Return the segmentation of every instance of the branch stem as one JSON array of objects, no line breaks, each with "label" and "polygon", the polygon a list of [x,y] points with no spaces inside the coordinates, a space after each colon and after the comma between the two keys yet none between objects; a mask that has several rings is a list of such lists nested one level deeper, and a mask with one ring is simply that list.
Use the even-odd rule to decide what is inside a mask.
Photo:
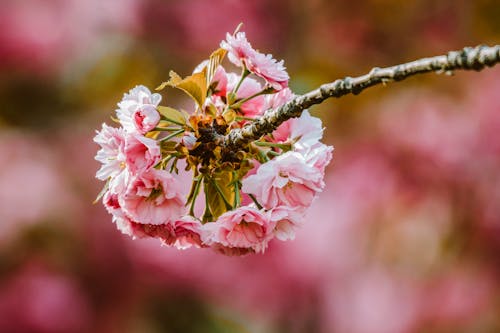
[{"label": "branch stem", "polygon": [[347,77],[322,85],[318,88],[303,95],[299,95],[289,102],[278,108],[267,112],[260,118],[240,129],[233,129],[224,139],[224,146],[236,150],[261,137],[272,132],[282,123],[290,118],[299,117],[304,110],[316,104],[320,104],[327,99],[333,97],[339,98],[349,94],[357,95],[364,90],[377,84],[403,80],[414,75],[431,72],[442,73],[450,73],[455,70],[472,70],[479,71],[487,67],[492,67],[500,62],[500,44],[491,47],[481,45],[473,48],[467,47],[459,51],[452,51],[445,55],[419,59],[414,61],[386,68],[374,68],[367,74],[357,77]]}]

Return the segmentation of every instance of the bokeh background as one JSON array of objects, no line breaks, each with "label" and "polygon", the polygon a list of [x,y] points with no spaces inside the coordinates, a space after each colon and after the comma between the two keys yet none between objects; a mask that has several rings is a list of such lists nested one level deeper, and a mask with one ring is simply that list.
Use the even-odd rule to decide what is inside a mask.
[{"label": "bokeh background", "polygon": [[[386,66],[479,44],[498,44],[500,39],[500,4],[494,0],[357,0],[272,0],[195,0],[173,1],[147,0],[1,0],[0,5],[0,332],[293,332],[386,333],[423,332],[500,332],[500,67],[477,73],[456,72],[454,77],[430,74],[386,86],[374,87],[360,95],[326,102],[310,111],[324,120],[326,142],[335,146],[334,159],[327,172],[327,187],[314,204],[294,242],[272,242],[266,254],[229,258],[203,250],[180,251],[160,246],[159,241],[132,240],[118,232],[101,205],[91,205],[102,184],[93,177],[99,165],[93,159],[98,146],[91,142],[96,129],[111,116],[123,93],[139,83],[155,88],[173,69],[185,76],[241,21],[253,46],[286,62],[294,92],[302,93],[340,77],[364,74],[373,66]],[[163,95],[167,105],[187,103],[180,95],[169,89]]]}]

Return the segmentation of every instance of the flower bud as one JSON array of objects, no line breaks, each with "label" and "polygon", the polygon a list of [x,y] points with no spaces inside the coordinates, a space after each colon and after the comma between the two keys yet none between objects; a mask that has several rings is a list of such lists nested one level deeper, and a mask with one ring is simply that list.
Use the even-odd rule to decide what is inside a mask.
[{"label": "flower bud", "polygon": [[190,150],[194,149],[197,139],[193,133],[191,132],[186,132],[183,136],[181,140],[181,143],[189,150]]},{"label": "flower bud", "polygon": [[160,114],[153,105],[143,105],[140,109],[136,110],[133,115],[133,121],[136,128],[139,133],[144,134],[154,129],[158,124],[160,120]]}]

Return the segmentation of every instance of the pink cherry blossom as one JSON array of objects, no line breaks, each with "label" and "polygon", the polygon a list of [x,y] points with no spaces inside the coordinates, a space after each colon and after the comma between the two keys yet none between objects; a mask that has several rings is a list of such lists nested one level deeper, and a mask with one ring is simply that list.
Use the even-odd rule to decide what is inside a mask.
[{"label": "pink cherry blossom", "polygon": [[121,207],[118,200],[118,193],[115,193],[109,190],[104,194],[102,201],[104,206],[108,212],[110,214],[114,217],[120,218],[121,217],[125,217],[125,214],[121,208]]},{"label": "pink cherry blossom", "polygon": [[135,111],[133,115],[133,119],[135,127],[139,133],[144,134],[154,129],[158,124],[160,120],[160,115],[154,106],[150,105],[144,105],[143,107]]},{"label": "pink cherry blossom", "polygon": [[[261,95],[253,98],[241,104],[239,108],[243,116],[248,117],[255,117],[263,114],[265,110],[265,96]],[[237,99],[242,99],[247,98],[260,92],[264,89],[258,81],[248,77],[243,80],[236,94]],[[232,73],[228,73],[227,76],[228,83],[227,84],[227,90],[230,91],[234,89],[240,79],[239,75]]]},{"label": "pink cherry blossom", "polygon": [[107,210],[112,216],[112,220],[115,224],[118,230],[134,239],[139,238],[158,238],[162,240],[166,243],[165,240],[173,240],[172,243],[176,240],[174,232],[175,230],[169,223],[155,224],[144,223],[136,222],[129,218],[122,209],[119,203],[117,194],[108,191],[103,198],[103,203]]},{"label": "pink cherry blossom", "polygon": [[152,94],[146,86],[138,85],[125,94],[121,102],[118,103],[117,116],[125,131],[132,133],[136,132],[143,134],[153,129],[158,123],[161,117],[156,109],[161,100],[161,95],[157,93]]},{"label": "pink cherry blossom", "polygon": [[321,172],[322,176],[324,176],[326,167],[330,162],[332,160],[334,147],[328,146],[320,142],[318,142],[312,147],[307,148],[307,149],[300,152],[304,157],[307,163],[312,166],[316,169]]},{"label": "pink cherry blossom", "polygon": [[133,239],[138,238],[143,238],[147,236],[145,234],[134,229],[133,222],[126,216],[119,203],[118,198],[118,194],[108,190],[104,195],[102,199],[103,204],[106,209],[108,213],[112,215],[112,220],[116,225],[118,230],[127,235],[131,236]]},{"label": "pink cherry blossom", "polygon": [[110,177],[113,177],[119,174],[125,167],[125,133],[123,129],[111,127],[105,124],[102,124],[102,128],[94,138],[94,142],[100,145],[101,149],[97,153],[95,157],[96,160],[103,164],[96,174],[96,178],[102,180],[106,180]]},{"label": "pink cherry blossom", "polygon": [[110,177],[117,177],[125,168],[129,169],[132,173],[137,173],[146,171],[158,163],[161,156],[159,146],[155,140],[131,133],[127,135],[122,128],[113,128],[103,123],[102,128],[94,138],[94,142],[100,145],[101,149],[97,153],[95,159],[103,164],[96,174],[96,177],[101,180],[106,180]]},{"label": "pink cherry blossom", "polygon": [[289,88],[285,88],[280,91],[274,94],[272,94],[266,95],[266,108],[269,109],[275,109],[282,106],[283,105],[295,98],[296,96]]},{"label": "pink cherry blossom", "polygon": [[168,172],[163,170],[152,169],[131,179],[124,193],[118,193],[118,200],[119,204],[126,216],[135,222],[145,224],[159,225],[176,220],[181,216],[184,209],[184,197],[180,185],[174,177]]},{"label": "pink cherry blossom", "polygon": [[227,77],[225,69],[221,66],[218,66],[217,70],[216,70],[212,79],[212,84],[216,84],[214,90],[214,94],[221,96],[225,96],[227,93]]},{"label": "pink cherry blossom", "polygon": [[113,216],[112,220],[115,224],[118,230],[124,234],[129,236],[133,239],[150,237],[154,237],[147,234],[143,229],[147,225],[143,224],[135,223],[125,216],[126,217],[115,217]]},{"label": "pink cherry blossom", "polygon": [[247,62],[254,57],[256,52],[246,38],[245,33],[243,32],[239,32],[234,36],[228,33],[226,35],[226,40],[222,41],[220,47],[228,51],[228,59],[234,64],[240,67],[248,66]]},{"label": "pink cherry blossom", "polygon": [[126,137],[125,148],[124,148],[126,159],[126,167],[134,174],[135,174],[147,171],[158,163],[161,157],[160,147],[155,140],[136,134],[128,134]]},{"label": "pink cherry blossom", "polygon": [[273,133],[274,142],[294,142],[294,150],[298,151],[305,150],[317,144],[323,135],[323,129],[321,119],[311,116],[307,110],[304,110],[300,117],[289,119],[278,127]]},{"label": "pink cherry blossom", "polygon": [[282,60],[278,62],[273,58],[271,54],[266,55],[261,53],[256,53],[249,65],[249,70],[253,73],[265,79],[268,84],[273,88],[278,91],[287,87],[288,87],[289,76],[284,66],[284,61]]},{"label": "pink cherry blossom", "polygon": [[252,252],[263,253],[267,247],[268,243],[273,237],[273,232],[275,223],[270,220],[268,214],[265,213],[252,206],[245,206],[226,212],[218,218],[217,222],[207,223],[203,227],[202,239],[204,243],[213,247],[218,251],[227,254],[241,254],[249,251]]},{"label": "pink cherry blossom", "polygon": [[149,225],[135,222],[130,219],[121,208],[118,197],[118,193],[115,193],[110,190],[106,192],[103,198],[103,204],[108,212],[112,215],[112,220],[116,225],[117,229],[123,233],[130,236],[134,239],[136,238],[157,237],[170,237],[170,228],[168,228],[164,225]]},{"label": "pink cherry blossom", "polygon": [[116,225],[117,229],[124,234],[129,236],[133,239],[154,238],[164,239],[168,239],[173,238],[172,229],[168,223],[156,225],[152,224],[146,224],[134,222],[126,217],[113,217],[113,221]]},{"label": "pink cherry blossom", "polygon": [[321,139],[323,135],[323,129],[321,120],[319,118],[311,116],[309,112],[306,110],[302,112],[301,117],[292,119],[292,122],[290,126],[290,133],[291,137],[294,141],[297,140],[294,144],[294,148],[299,151],[306,148],[311,147],[317,144]]},{"label": "pink cherry blossom", "polygon": [[291,151],[281,155],[270,161],[260,166],[256,173],[243,179],[242,186],[243,192],[255,195],[260,204],[267,209],[270,209],[281,205],[306,208],[311,204],[316,194],[322,190],[324,186],[323,177],[320,171],[313,166],[308,164],[303,155],[296,152]]},{"label": "pink cherry blossom", "polygon": [[201,231],[202,225],[198,220],[190,216],[183,216],[182,218],[168,224],[171,229],[171,233],[172,237],[168,238],[162,238],[162,239],[166,245],[172,245],[179,249],[186,249],[192,247],[202,247],[201,235]]},{"label": "pink cherry blossom", "polygon": [[270,220],[276,223],[274,233],[277,239],[284,241],[289,240],[293,240],[295,237],[295,229],[303,223],[304,216],[298,209],[285,206],[278,206],[268,211],[269,217],[270,215]]},{"label": "pink cherry blossom", "polygon": [[289,76],[285,69],[283,60],[278,62],[269,54],[265,55],[253,49],[251,45],[247,40],[244,32],[238,32],[235,36],[228,34],[226,36],[226,40],[221,42],[221,47],[228,51],[228,59],[234,64],[240,67],[245,66],[249,71],[262,78],[273,88],[278,91],[287,87],[288,85]]}]

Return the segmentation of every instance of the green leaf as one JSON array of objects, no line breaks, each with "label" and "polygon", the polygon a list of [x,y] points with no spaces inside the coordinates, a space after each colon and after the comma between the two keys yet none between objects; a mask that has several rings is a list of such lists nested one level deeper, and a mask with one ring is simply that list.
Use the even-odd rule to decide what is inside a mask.
[{"label": "green leaf", "polygon": [[173,71],[170,71],[170,77],[169,81],[163,83],[155,90],[161,90],[168,86],[174,87],[179,89],[183,91],[195,101],[201,109],[205,100],[207,93],[208,86],[206,80],[206,68],[201,72],[195,73],[187,77],[183,78]]},{"label": "green leaf", "polygon": [[204,177],[204,187],[207,205],[214,220],[227,211],[232,209],[230,202],[234,202],[235,198],[234,189],[234,185],[232,184],[233,176],[231,172],[224,172],[226,171],[217,173],[213,178]]},{"label": "green leaf", "polygon": [[179,125],[184,126],[186,123],[186,119],[183,113],[180,111],[170,107],[162,106],[158,106],[157,109],[160,114],[169,122]]}]

